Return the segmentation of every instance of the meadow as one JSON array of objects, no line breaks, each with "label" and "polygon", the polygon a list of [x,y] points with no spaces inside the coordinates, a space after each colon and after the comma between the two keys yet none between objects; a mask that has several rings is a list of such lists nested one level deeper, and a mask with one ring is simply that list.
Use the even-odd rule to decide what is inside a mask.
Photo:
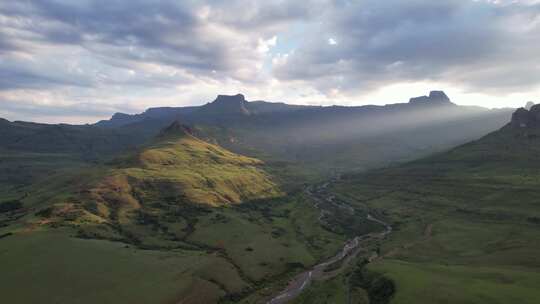
[{"label": "meadow", "polygon": [[397,291],[391,303],[448,303],[451,298],[451,303],[538,303],[540,296],[537,286],[540,281],[540,236],[538,232],[540,221],[540,195],[537,190],[540,184],[539,165],[534,160],[538,155],[539,142],[533,137],[524,137],[516,130],[505,128],[482,139],[440,154],[399,166],[346,177],[332,189],[342,200],[372,210],[394,226],[394,232],[380,246],[379,258],[368,265],[368,270],[383,274],[395,282]]}]

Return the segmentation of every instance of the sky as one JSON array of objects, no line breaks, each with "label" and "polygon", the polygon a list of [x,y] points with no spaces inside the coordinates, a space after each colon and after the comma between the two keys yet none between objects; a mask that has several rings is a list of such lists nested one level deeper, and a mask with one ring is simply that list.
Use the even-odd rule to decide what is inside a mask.
[{"label": "sky", "polygon": [[111,116],[113,112],[138,113],[149,107],[199,105],[213,100],[217,94],[243,93],[247,99],[317,105],[355,105],[406,102],[410,97],[424,95],[431,90],[444,90],[455,103],[495,108],[523,106],[527,101],[540,101],[540,0],[357,0],[250,1],[246,0],[144,0],[19,0],[0,2],[0,116],[6,119],[44,122],[91,123]]}]

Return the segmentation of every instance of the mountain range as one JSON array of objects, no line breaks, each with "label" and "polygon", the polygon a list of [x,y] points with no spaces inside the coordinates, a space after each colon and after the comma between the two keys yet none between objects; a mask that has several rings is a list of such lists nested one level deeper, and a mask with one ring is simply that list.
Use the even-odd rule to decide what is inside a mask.
[{"label": "mountain range", "polygon": [[[304,178],[316,178],[341,171],[363,170],[409,160],[454,146],[480,137],[504,125],[509,119],[513,109],[489,109],[471,106],[459,106],[451,102],[443,91],[433,91],[429,95],[413,98],[407,103],[373,106],[346,107],[342,106],[302,106],[260,101],[248,102],[242,94],[230,96],[220,95],[213,101],[201,106],[158,108],[152,108],[140,114],[132,115],[117,113],[109,120],[101,121],[93,125],[53,125],[24,122],[10,122],[3,119],[0,123],[0,150],[11,157],[5,157],[2,166],[6,171],[47,172],[46,165],[41,162],[34,162],[32,158],[49,158],[53,162],[70,159],[70,163],[80,165],[106,161],[133,148],[149,142],[164,128],[176,121],[192,127],[197,137],[219,145],[234,152],[254,157],[277,164]],[[65,163],[58,167],[70,165]],[[33,164],[39,167],[36,171]]]},{"label": "mountain range", "polygon": [[221,96],[202,106],[175,108],[156,108],[134,115],[115,113],[111,119],[91,125],[52,125],[0,120],[0,250],[6,275],[0,276],[0,289],[9,303],[96,303],[265,303],[282,295],[281,291],[298,283],[299,294],[291,303],[343,302],[347,298],[356,303],[447,303],[447,295],[460,291],[455,297],[462,303],[486,303],[503,302],[536,303],[540,298],[537,289],[540,247],[537,231],[540,215],[537,191],[540,124],[540,106],[498,110],[456,105],[441,91],[431,91],[429,95],[411,98],[408,103],[379,106],[343,107],[300,106],[260,101],[246,101],[243,95]]}]

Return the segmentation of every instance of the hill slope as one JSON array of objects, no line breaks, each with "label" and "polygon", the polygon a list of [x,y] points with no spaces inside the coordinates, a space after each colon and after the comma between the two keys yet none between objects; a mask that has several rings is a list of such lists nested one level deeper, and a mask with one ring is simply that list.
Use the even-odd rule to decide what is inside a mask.
[{"label": "hill slope", "polygon": [[[167,197],[172,198],[176,197],[187,202],[206,204],[215,206],[278,196],[280,192],[267,174],[260,168],[262,161],[232,153],[220,147],[201,140],[192,135],[190,129],[177,123],[174,123],[161,133],[155,143],[149,145],[138,152],[114,163],[119,168],[112,170],[108,179],[127,181],[135,191],[155,191],[155,195],[166,193]],[[139,193],[139,200],[149,199],[146,193]]]},{"label": "hill slope", "polygon": [[[221,300],[238,299],[256,291],[274,277],[279,278],[334,253],[344,240],[318,226],[318,212],[299,196],[286,197],[265,171],[265,164],[259,160],[235,154],[194,137],[190,128],[174,123],[160,133],[154,142],[108,164],[57,176],[51,176],[48,181],[22,189],[27,195],[11,202],[0,198],[0,249],[3,259],[9,266],[0,280],[0,289],[4,298],[11,303],[41,302],[46,303],[71,302],[75,297],[79,303],[215,303]],[[24,293],[25,284],[36,286],[31,293]]]},{"label": "hill slope", "polygon": [[60,200],[55,198],[55,205],[48,213],[48,219],[62,221],[83,216],[77,221],[88,221],[98,223],[117,223],[121,225],[134,223],[141,214],[149,210],[156,214],[164,211],[154,205],[165,202],[172,205],[187,204],[200,204],[212,206],[218,206],[281,196],[279,188],[262,168],[263,161],[235,154],[215,145],[208,143],[193,136],[190,128],[176,122],[161,132],[154,142],[137,151],[120,158],[108,164],[99,175],[101,176],[86,184],[80,185],[78,189],[73,189],[71,198]]},{"label": "hill slope", "polygon": [[[396,282],[397,292],[391,303],[537,303],[540,299],[540,293],[536,287],[540,282],[540,236],[538,232],[540,221],[540,194],[537,190],[540,185],[540,116],[540,107],[533,107],[530,112],[521,109],[514,115],[511,123],[479,140],[469,143],[446,152],[396,167],[373,171],[367,174],[347,176],[333,187],[340,198],[358,206],[370,209],[392,223],[395,228],[389,239],[382,243],[379,258],[367,268],[382,273]],[[521,120],[526,116],[526,124]]]}]

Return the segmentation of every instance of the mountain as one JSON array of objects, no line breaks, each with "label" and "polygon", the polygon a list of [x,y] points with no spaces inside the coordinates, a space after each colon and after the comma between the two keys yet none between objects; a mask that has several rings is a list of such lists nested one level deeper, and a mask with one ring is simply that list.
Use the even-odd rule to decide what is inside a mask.
[{"label": "mountain", "polygon": [[47,124],[15,121],[11,122],[3,119],[0,123],[0,149],[15,151],[30,151],[34,153],[71,153],[76,154],[82,158],[93,159],[104,155],[111,155],[122,151],[141,142],[136,135],[125,132],[121,129],[104,129],[89,125]]},{"label": "mountain", "polygon": [[448,294],[453,294],[453,303],[473,303],[511,302],[534,303],[540,299],[540,294],[535,286],[540,280],[540,236],[538,232],[540,221],[540,195],[537,191],[540,179],[540,115],[540,107],[534,106],[530,110],[518,109],[512,116],[512,120],[502,128],[476,140],[445,152],[398,166],[345,176],[335,184],[332,190],[337,194],[336,200],[344,200],[357,207],[366,208],[393,226],[393,231],[389,239],[379,246],[379,258],[368,264],[367,269],[380,274],[395,282],[398,288],[391,303],[448,303]]},{"label": "mountain", "polygon": [[105,128],[114,128],[142,122],[159,121],[164,121],[171,122],[177,119],[184,119],[191,116],[198,116],[204,119],[215,118],[215,116],[237,114],[242,115],[276,113],[285,112],[310,107],[308,106],[289,105],[284,103],[278,103],[262,101],[256,101],[248,102],[241,93],[236,95],[219,95],[214,101],[201,106],[177,107],[167,107],[151,108],[140,114],[131,115],[122,113],[115,113],[110,120],[101,120],[94,125]]},{"label": "mountain", "polygon": [[[445,99],[442,93],[432,93],[418,101],[384,106],[344,107],[303,107],[261,102],[247,102],[241,95],[224,97],[171,118],[146,118],[114,127],[99,126],[37,125],[27,123],[0,121],[3,142],[0,151],[0,251],[4,262],[0,282],[3,299],[11,303],[69,303],[76,299],[83,303],[157,303],[266,303],[294,278],[311,278],[311,270],[322,261],[335,261],[316,271],[321,278],[298,286],[312,299],[359,299],[387,303],[391,297],[394,303],[447,303],[449,294],[455,294],[461,303],[538,302],[538,225],[539,221],[537,109],[519,110],[510,124],[510,111],[458,106]],[[97,150],[73,149],[102,136],[113,142]],[[350,236],[360,236],[360,251],[349,252],[345,259],[335,260],[355,242]],[[370,239],[384,228],[375,218],[391,224],[393,229],[386,237]],[[445,151],[410,163],[405,160],[444,149]],[[309,182],[331,177],[331,182],[318,185]],[[41,145],[37,153],[32,150],[33,139]],[[45,132],[47,141],[39,141],[39,132]],[[470,137],[473,141],[452,149]],[[102,150],[92,158],[80,157]],[[35,286],[30,294],[25,286]],[[380,167],[399,161],[399,165]],[[110,147],[124,147],[115,152]]]},{"label": "mountain", "polygon": [[16,197],[22,195],[18,187],[29,185],[58,172],[106,162],[118,155],[150,142],[163,129],[178,119],[191,127],[197,137],[216,144],[233,152],[260,159],[272,165],[271,170],[282,179],[283,183],[293,188],[302,184],[304,180],[316,180],[338,172],[375,168],[416,158],[476,139],[504,125],[511,115],[511,109],[490,110],[486,108],[454,105],[443,91],[433,91],[427,96],[411,98],[409,102],[379,106],[346,107],[342,106],[301,106],[261,101],[248,102],[243,95],[220,95],[214,101],[201,106],[187,107],[152,108],[140,114],[134,115],[116,113],[110,121],[102,121],[94,125],[53,125],[24,122],[11,122],[4,120],[0,122],[0,165],[0,188],[11,196]]},{"label": "mountain", "polygon": [[18,197],[25,194],[20,192],[20,188],[31,185],[48,178],[60,172],[71,170],[78,170],[82,167],[89,166],[94,166],[99,163],[109,160],[115,156],[139,145],[150,138],[150,134],[146,135],[142,132],[135,132],[131,129],[114,128],[106,129],[88,125],[44,124],[27,122],[0,120],[0,194],[10,197]]},{"label": "mountain", "polygon": [[[80,297],[82,303],[117,302],[120,294],[125,303],[216,303],[222,301],[236,301],[257,292],[273,278],[289,276],[300,269],[334,253],[343,241],[343,237],[327,231],[318,225],[318,211],[298,193],[287,196],[266,170],[268,166],[263,161],[233,153],[196,137],[196,128],[175,122],[162,130],[152,141],[109,162],[49,175],[47,179],[17,189],[20,196],[8,197],[4,192],[0,192],[0,252],[5,263],[0,281],[4,300],[14,303],[49,302],[47,295],[55,302],[66,303]],[[24,283],[39,287],[31,293],[20,292]],[[106,286],[107,292],[94,292],[100,286]],[[31,272],[32,276],[22,275]]]},{"label": "mountain", "polygon": [[251,114],[247,107],[247,102],[243,94],[238,94],[233,96],[220,95],[212,102],[205,105],[200,108],[197,114],[202,115],[241,115],[249,115]]},{"label": "mountain", "polygon": [[161,211],[159,207],[149,205],[158,202],[176,205],[181,204],[200,204],[214,206],[233,204],[254,200],[271,198],[283,195],[278,187],[263,169],[263,161],[235,154],[199,139],[193,135],[190,127],[175,122],[164,129],[153,142],[134,152],[110,162],[100,178],[88,185],[84,185],[79,191],[81,197],[72,199],[65,203],[57,202],[52,213],[58,215],[61,221],[76,214],[83,214],[87,221],[124,224],[136,221],[137,215],[151,208],[154,214]]},{"label": "mountain", "polygon": [[156,108],[150,108],[144,112],[140,114],[131,115],[123,113],[115,113],[110,120],[103,120],[96,123],[95,125],[101,127],[108,128],[121,127],[127,125],[144,121],[159,120],[168,120],[172,121],[179,118],[182,115],[188,114],[199,108],[197,107],[160,107]]},{"label": "mountain", "polygon": [[520,108],[515,112],[514,112],[512,116],[511,125],[515,128],[522,128],[526,130],[533,130],[537,128],[535,127],[540,127],[540,105],[531,105],[529,109],[524,108]]},{"label": "mountain", "polygon": [[[198,135],[216,142],[230,150],[274,162],[302,163],[302,167],[316,175],[326,174],[331,170],[346,170],[355,169],[362,170],[418,157],[478,138],[504,125],[511,115],[512,109],[491,110],[479,107],[461,106],[453,104],[443,91],[433,91],[427,96],[411,98],[408,103],[392,104],[384,106],[363,106],[355,107],[333,106],[328,107],[312,106],[297,106],[259,101],[248,102],[242,94],[229,96],[221,95],[212,102],[179,115],[183,121],[191,125],[199,125],[204,132]],[[136,128],[140,134],[156,135],[165,124],[170,124],[172,115],[160,120],[142,120],[136,125],[124,125],[123,128]]]},{"label": "mountain", "polygon": [[410,104],[416,104],[420,103],[432,105],[455,105],[450,100],[448,96],[442,91],[431,91],[428,96],[423,96],[412,98],[409,101]]}]

